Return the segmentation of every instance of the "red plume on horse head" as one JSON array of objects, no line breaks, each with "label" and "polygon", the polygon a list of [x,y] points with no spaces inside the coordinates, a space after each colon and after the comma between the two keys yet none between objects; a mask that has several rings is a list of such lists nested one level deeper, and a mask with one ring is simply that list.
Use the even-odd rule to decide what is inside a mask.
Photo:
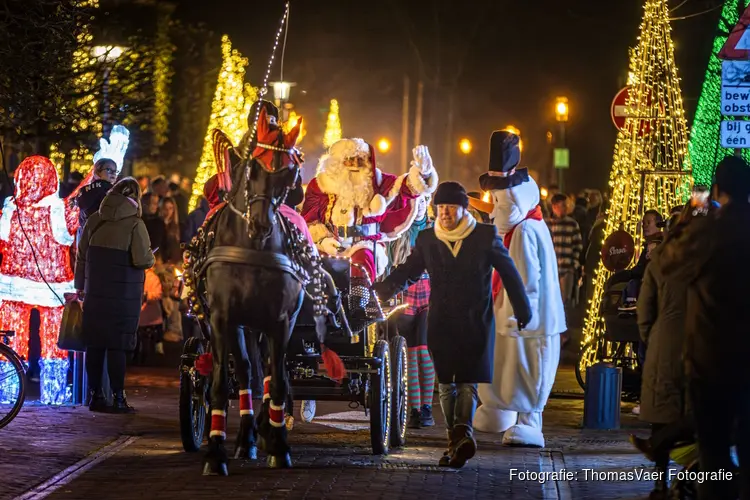
[{"label": "red plume on horse head", "polygon": [[[273,171],[282,166],[290,167],[301,163],[301,155],[295,148],[296,143],[300,133],[302,122],[301,118],[289,132],[285,134],[280,126],[271,123],[268,117],[265,107],[262,107],[258,119],[256,136],[257,140],[255,148],[252,154],[253,158],[258,159],[266,170]],[[282,164],[274,167],[274,155],[279,152],[283,153]]]}]

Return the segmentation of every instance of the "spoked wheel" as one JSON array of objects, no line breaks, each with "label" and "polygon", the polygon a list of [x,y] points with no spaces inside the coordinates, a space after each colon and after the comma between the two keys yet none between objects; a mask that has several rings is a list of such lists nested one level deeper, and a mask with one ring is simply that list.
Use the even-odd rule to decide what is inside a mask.
[{"label": "spoked wheel", "polygon": [[389,346],[385,340],[379,340],[374,344],[372,357],[381,359],[381,365],[377,373],[371,376],[369,392],[367,396],[370,413],[370,430],[373,455],[384,455],[388,453],[390,441],[392,396],[391,383],[392,379]]},{"label": "spoked wheel", "polygon": [[19,413],[23,405],[25,398],[25,372],[22,361],[15,352],[9,347],[0,343],[0,429],[9,424]]},{"label": "spoked wheel", "polygon": [[394,335],[390,342],[390,352],[392,363],[392,370],[391,383],[392,391],[391,418],[392,426],[390,443],[392,447],[399,448],[405,446],[408,411],[408,355],[407,346],[405,338],[399,335]]},{"label": "spoked wheel", "polygon": [[[208,417],[209,407],[207,395],[209,384],[209,377],[202,376],[190,363],[184,363],[181,367],[180,380],[179,414],[181,438],[184,450],[188,452],[194,452],[199,450],[203,441]],[[205,352],[201,339],[191,338],[186,341],[182,354],[196,358]]]}]

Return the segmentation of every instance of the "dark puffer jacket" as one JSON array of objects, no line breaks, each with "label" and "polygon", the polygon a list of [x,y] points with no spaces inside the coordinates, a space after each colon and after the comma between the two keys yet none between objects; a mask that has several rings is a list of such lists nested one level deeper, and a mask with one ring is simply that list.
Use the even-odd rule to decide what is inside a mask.
[{"label": "dark puffer jacket", "polygon": [[134,350],[136,343],[136,336],[143,296],[144,270],[154,266],[154,257],[150,248],[150,240],[139,210],[128,198],[118,193],[111,193],[104,198],[98,213],[94,213],[88,220],[79,243],[76,262],[75,279],[76,289],[85,291],[82,331],[89,347],[126,350]]}]

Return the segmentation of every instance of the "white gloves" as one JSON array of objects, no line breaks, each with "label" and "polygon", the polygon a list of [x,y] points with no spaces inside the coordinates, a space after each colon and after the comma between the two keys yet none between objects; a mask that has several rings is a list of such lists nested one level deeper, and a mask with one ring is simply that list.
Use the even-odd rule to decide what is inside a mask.
[{"label": "white gloves", "polygon": [[419,168],[422,176],[427,177],[431,174],[434,169],[432,159],[429,153],[427,146],[419,145],[412,150],[414,160],[411,162],[411,166]]},{"label": "white gloves", "polygon": [[110,134],[109,141],[102,137],[99,141],[100,147],[99,151],[95,154],[93,159],[94,163],[101,159],[109,159],[115,162],[119,174],[122,169],[125,154],[129,144],[129,131],[123,125],[115,125]]},{"label": "white gloves", "polygon": [[322,253],[334,256],[338,254],[339,249],[341,248],[341,244],[333,237],[327,237],[318,243],[318,250]]}]

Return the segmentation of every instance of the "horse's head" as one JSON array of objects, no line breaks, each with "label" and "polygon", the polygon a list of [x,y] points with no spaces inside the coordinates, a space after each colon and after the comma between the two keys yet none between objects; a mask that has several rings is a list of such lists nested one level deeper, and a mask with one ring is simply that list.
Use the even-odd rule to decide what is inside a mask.
[{"label": "horse's head", "polygon": [[267,238],[272,230],[276,212],[288,193],[300,180],[300,169],[302,162],[302,155],[295,147],[300,131],[301,119],[293,129],[286,134],[268,118],[265,108],[261,108],[257,128],[257,141],[251,154],[248,158],[245,170],[246,194],[246,210],[249,214],[250,231],[254,237]]}]

